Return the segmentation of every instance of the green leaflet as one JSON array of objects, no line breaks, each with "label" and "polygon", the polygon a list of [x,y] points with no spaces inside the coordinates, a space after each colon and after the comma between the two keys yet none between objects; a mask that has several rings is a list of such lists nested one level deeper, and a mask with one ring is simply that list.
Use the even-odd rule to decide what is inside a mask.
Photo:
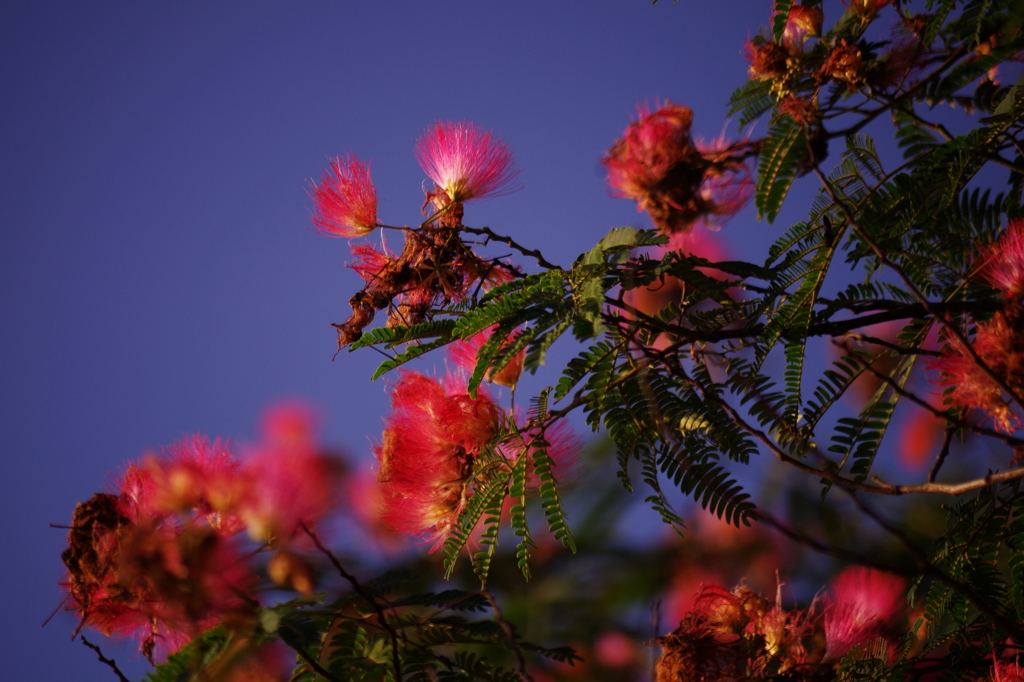
[{"label": "green leaflet", "polygon": [[773,222],[798,172],[800,164],[806,153],[806,129],[786,117],[775,120],[764,143],[759,157],[758,178],[755,193],[755,203],[758,213],[758,219],[766,219],[769,223]]}]

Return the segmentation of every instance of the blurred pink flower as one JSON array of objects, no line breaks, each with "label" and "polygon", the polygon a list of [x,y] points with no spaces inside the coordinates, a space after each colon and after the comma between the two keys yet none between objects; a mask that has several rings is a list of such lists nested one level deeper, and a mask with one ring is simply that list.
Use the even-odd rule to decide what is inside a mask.
[{"label": "blurred pink flower", "polygon": [[[939,452],[943,439],[946,423],[944,419],[916,405],[906,407],[909,413],[899,426],[897,443],[898,449],[897,459],[905,469],[913,471],[922,467]],[[933,397],[926,400],[937,409],[941,409],[941,401]]]},{"label": "blurred pink flower", "polygon": [[428,200],[434,200],[437,207],[441,208],[449,203],[458,203],[507,193],[515,189],[512,184],[519,174],[513,163],[511,150],[502,140],[493,138],[492,133],[469,121],[438,121],[417,140],[415,154],[422,168],[437,186],[438,192],[428,194]]},{"label": "blurred pink flower", "polygon": [[860,567],[852,567],[843,571],[831,584],[832,594],[827,598],[824,616],[824,627],[827,646],[826,658],[834,660],[842,657],[857,645],[883,635],[885,631],[903,612],[905,604],[905,581],[899,577],[876,570]]},{"label": "blurred pink flower", "polygon": [[1014,303],[1019,304],[1024,293],[1024,219],[1009,220],[1007,229],[995,243],[981,251],[978,258],[980,265],[979,274],[994,287],[1002,291],[1005,298]]},{"label": "blurred pink flower", "polygon": [[314,420],[309,409],[291,404],[283,404],[268,410],[263,419],[264,440],[253,452],[246,468],[249,488],[240,510],[251,536],[277,546],[286,545],[302,523],[312,528],[333,509],[337,501],[337,491],[341,473],[338,463],[322,454],[316,445]]},{"label": "blurred pink flower", "polygon": [[637,644],[633,638],[618,630],[609,630],[598,636],[595,641],[593,647],[595,659],[604,666],[622,668],[632,665],[638,657]]},{"label": "blurred pink flower", "polygon": [[315,212],[312,217],[314,224],[324,233],[348,238],[362,236],[372,231],[377,226],[377,194],[370,175],[370,162],[362,163],[351,153],[343,157],[338,157],[330,161],[330,169],[325,172],[319,185],[314,185],[311,194],[315,203]]},{"label": "blurred pink flower", "polygon": [[[132,501],[115,495],[101,493],[77,507],[69,536],[69,548],[61,555],[68,570],[67,590],[81,627],[92,627],[105,634],[133,638],[140,641],[143,652],[149,660],[166,656],[206,629],[232,615],[250,613],[255,600],[245,595],[254,580],[235,543],[197,519],[178,526],[178,517],[171,515],[132,522],[117,509],[131,509]],[[136,483],[135,470],[125,480]]]},{"label": "blurred pink flower", "polygon": [[[1013,433],[1021,425],[1021,417],[1014,408],[1014,401],[1005,396],[1001,387],[970,355],[961,342],[952,337],[943,349],[941,356],[930,361],[927,365],[939,371],[938,384],[945,388],[945,402],[950,405],[981,410],[993,421],[995,428],[1006,433]],[[1018,314],[1015,320],[998,311],[990,320],[978,326],[976,334],[971,344],[976,354],[993,372],[1019,393],[1024,392],[1024,353],[1019,346],[1024,324],[1024,315]]]},{"label": "blurred pink flower", "polygon": [[218,438],[212,442],[204,436],[192,435],[163,448],[159,454],[147,456],[141,466],[133,465],[127,470],[118,487],[121,492],[121,512],[137,524],[147,520],[155,520],[168,514],[178,513],[189,519],[203,522],[222,535],[229,536],[241,531],[244,525],[238,514],[237,504],[244,492],[240,472],[242,467],[227,442]]},{"label": "blurred pink flower", "polygon": [[698,145],[691,137],[692,113],[689,108],[667,102],[653,113],[647,105],[638,106],[638,120],[630,125],[601,161],[608,171],[608,181],[614,195],[635,199],[639,211],[647,211],[656,225],[665,234],[688,231],[698,220],[710,225],[722,223],[736,213],[750,197],[752,188],[748,169],[741,159],[748,145],[744,142],[729,144],[722,138],[711,143]]},{"label": "blurred pink flower", "polygon": [[995,659],[993,654],[993,667],[990,679],[991,682],[1024,682],[1024,667],[1021,666],[1018,660],[1011,661],[999,661]]},{"label": "blurred pink flower", "polygon": [[821,9],[817,7],[807,7],[800,5],[794,5],[790,8],[784,32],[783,43],[792,50],[800,50],[809,35],[815,36],[820,34],[823,21],[823,14]]}]

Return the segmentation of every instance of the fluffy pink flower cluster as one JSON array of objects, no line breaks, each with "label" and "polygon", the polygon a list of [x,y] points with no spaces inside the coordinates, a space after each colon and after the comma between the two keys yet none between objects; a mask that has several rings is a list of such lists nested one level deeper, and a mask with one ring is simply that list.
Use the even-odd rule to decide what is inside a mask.
[{"label": "fluffy pink flower cluster", "polygon": [[940,372],[939,382],[946,390],[946,404],[971,409],[981,409],[1000,431],[1011,433],[1021,426],[1019,398],[1024,397],[1024,309],[1024,220],[1011,220],[1006,231],[996,243],[979,254],[977,270],[983,279],[1002,293],[1003,308],[987,321],[979,324],[971,346],[979,359],[1017,395],[1011,397],[989,373],[977,363],[961,342],[954,338],[949,340],[941,357],[930,364]]},{"label": "fluffy pink flower cluster", "polygon": [[889,637],[890,629],[903,614],[904,583],[901,579],[878,571],[851,567],[836,577],[821,609],[787,610],[741,585],[729,592],[717,585],[708,585],[701,589],[692,609],[673,633],[659,639],[663,652],[656,663],[656,682],[679,682],[701,679],[781,679],[807,681],[830,678],[822,673],[834,668],[840,659],[858,647],[869,647],[880,641],[886,643],[889,659],[893,657],[894,643]]},{"label": "fluffy pink flower cluster", "polygon": [[435,123],[416,143],[416,158],[427,175],[436,185],[436,190],[427,196],[440,210],[450,203],[459,203],[507,193],[515,189],[514,183],[520,173],[513,163],[511,150],[503,141],[494,138],[492,133],[469,121]]},{"label": "fluffy pink flower cluster", "polygon": [[[465,379],[458,375],[449,375],[441,382],[413,371],[403,371],[391,391],[392,411],[386,421],[382,442],[375,450],[382,495],[381,519],[395,531],[432,543],[431,552],[442,546],[472,493],[479,472],[473,468],[476,461],[489,447],[504,455],[510,464],[523,456],[532,457],[536,434],[527,432],[519,436],[507,436],[511,419],[482,386],[474,398],[468,394]],[[572,461],[578,454],[580,443],[572,434],[559,427],[546,432],[548,454],[555,463],[555,475],[560,477],[572,468]]]},{"label": "fluffy pink flower cluster", "polygon": [[[417,140],[415,154],[420,165],[437,187],[428,193],[426,205],[433,203],[437,210],[448,209],[445,223],[454,227],[461,219],[461,203],[503,194],[514,190],[519,171],[514,165],[510,148],[490,131],[469,121],[435,123]],[[369,162],[362,162],[352,153],[332,159],[319,184],[314,184],[311,191],[315,207],[312,219],[318,229],[326,234],[351,238],[366,235],[378,226],[377,213],[377,192],[371,178]]]},{"label": "fluffy pink flower cluster", "polygon": [[1024,668],[1017,659],[1012,662],[995,660],[990,678],[990,682],[1024,682]]},{"label": "fluffy pink flower cluster", "polygon": [[312,591],[312,577],[307,564],[299,560],[292,536],[302,524],[314,525],[333,508],[338,470],[332,462],[316,450],[309,416],[304,411],[288,407],[272,411],[266,419],[264,441],[243,461],[222,441],[190,436],[129,467],[116,482],[112,493],[99,493],[76,508],[67,549],[62,556],[68,570],[66,588],[81,627],[90,626],[108,635],[136,637],[149,660],[176,650],[202,631],[219,623],[240,623],[251,619],[257,601],[253,593],[257,580],[242,535],[245,530],[264,547],[277,551],[270,568],[282,556],[290,558],[290,571],[278,572],[281,584],[306,592]]},{"label": "fluffy pink flower cluster", "polygon": [[312,194],[315,204],[315,212],[311,219],[323,233],[352,238],[369,234],[377,225],[377,194],[370,175],[370,162],[362,163],[352,153],[332,160],[319,185],[314,185]]},{"label": "fluffy pink flower cluster", "polygon": [[742,208],[753,193],[748,169],[742,159],[746,153],[747,143],[728,144],[723,138],[707,145],[698,145],[691,136],[692,112],[686,107],[667,103],[653,112],[646,106],[638,107],[639,119],[630,125],[601,161],[608,171],[608,181],[615,195],[635,199],[639,211],[647,211],[657,227],[667,234],[689,231],[699,220],[710,226],[725,221]]}]

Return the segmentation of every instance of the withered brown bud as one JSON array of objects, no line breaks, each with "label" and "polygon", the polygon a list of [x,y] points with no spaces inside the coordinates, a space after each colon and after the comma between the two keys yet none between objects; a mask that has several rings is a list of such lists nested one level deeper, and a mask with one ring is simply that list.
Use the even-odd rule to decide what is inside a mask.
[{"label": "withered brown bud", "polygon": [[769,42],[759,46],[753,47],[753,53],[752,62],[748,72],[751,78],[757,80],[770,80],[786,74],[787,70],[787,61],[790,55],[788,50],[783,46],[773,42]]},{"label": "withered brown bud", "polygon": [[855,45],[849,45],[844,37],[832,51],[816,75],[817,81],[822,82],[831,78],[847,83],[848,89],[853,90],[862,79],[863,64],[863,57],[860,49]]},{"label": "withered brown bud", "polygon": [[787,115],[800,125],[810,125],[816,123],[820,119],[819,112],[817,105],[814,101],[804,99],[793,96],[788,96],[782,100],[779,106],[780,113]]},{"label": "withered brown bud", "polygon": [[920,40],[933,16],[932,14],[919,14],[902,19],[902,25]]}]

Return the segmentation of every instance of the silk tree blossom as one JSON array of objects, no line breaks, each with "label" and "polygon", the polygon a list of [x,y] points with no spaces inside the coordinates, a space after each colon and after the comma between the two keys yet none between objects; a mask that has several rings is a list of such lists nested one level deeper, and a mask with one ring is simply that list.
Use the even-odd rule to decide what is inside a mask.
[{"label": "silk tree blossom", "polygon": [[322,454],[316,444],[316,430],[311,412],[303,406],[284,404],[270,409],[263,419],[264,441],[251,453],[246,472],[247,494],[240,506],[240,514],[246,522],[250,536],[275,548],[286,548],[302,524],[312,528],[336,507],[340,472],[339,464]]},{"label": "silk tree blossom", "polygon": [[330,160],[330,167],[324,174],[320,183],[314,186],[311,193],[316,206],[312,219],[319,230],[326,234],[350,238],[366,235],[377,226],[377,194],[370,175],[370,162],[361,162],[352,154]]},{"label": "silk tree blossom", "polygon": [[338,468],[315,449],[311,417],[299,408],[284,406],[272,410],[266,418],[264,440],[248,460],[239,460],[225,441],[190,436],[128,467],[109,493],[100,493],[76,508],[69,536],[69,547],[62,556],[69,573],[65,585],[82,627],[92,627],[105,634],[137,638],[147,659],[161,658],[218,623],[249,622],[258,603],[251,594],[257,580],[248,563],[254,553],[242,543],[244,529],[279,552],[271,561],[271,575],[302,593],[312,591],[313,572],[288,541],[300,523],[315,524],[334,506]]},{"label": "silk tree blossom", "polygon": [[[532,492],[541,484],[531,465],[541,448],[540,433],[525,428],[521,433],[510,433],[510,416],[496,404],[485,388],[479,388],[476,398],[469,396],[464,376],[452,373],[440,381],[412,371],[403,371],[391,391],[392,410],[386,421],[382,441],[374,450],[378,463],[378,479],[381,489],[381,520],[394,531],[432,543],[431,552],[442,546],[472,493],[474,484],[474,462],[489,448],[506,458],[511,466],[519,456],[528,457],[527,487]],[[558,423],[548,428],[544,436],[547,454],[553,462],[552,472],[560,481],[571,480],[581,444],[567,424]]]},{"label": "silk tree blossom", "polygon": [[121,506],[123,512],[136,524],[174,513],[179,513],[207,524],[222,535],[229,536],[241,531],[244,523],[238,515],[238,503],[243,493],[240,471],[242,466],[227,442],[220,439],[211,440],[194,434],[164,448],[159,454],[146,456],[140,465],[131,465],[122,478],[119,488],[125,501]]},{"label": "silk tree blossom", "polygon": [[689,231],[699,220],[711,226],[722,223],[741,209],[752,193],[752,184],[743,158],[750,152],[750,144],[743,142],[729,144],[723,139],[699,146],[691,137],[692,113],[689,108],[668,102],[654,112],[645,105],[638,106],[638,120],[630,125],[601,161],[608,171],[608,181],[614,195],[634,199],[639,211],[647,211],[657,227],[666,234]]},{"label": "silk tree blossom", "polygon": [[816,623],[812,611],[792,610],[788,611],[741,585],[730,592],[717,585],[707,585],[701,589],[690,612],[675,631],[657,640],[662,647],[662,653],[655,664],[655,682],[676,682],[680,680],[769,679],[825,679],[816,667],[820,659],[820,653],[806,651],[804,642],[814,630]]},{"label": "silk tree blossom", "polygon": [[1009,220],[1007,229],[995,243],[981,252],[978,258],[980,265],[979,275],[1002,293],[1005,299],[1012,303],[1019,305],[1024,294],[1024,219]]},{"label": "silk tree blossom", "polygon": [[1019,660],[1009,661],[1002,661],[996,660],[993,653],[993,667],[991,675],[989,678],[990,682],[1024,682],[1024,666],[1021,666]]},{"label": "silk tree blossom", "polygon": [[790,8],[784,31],[783,38],[784,45],[793,51],[799,52],[809,36],[820,36],[823,20],[823,14],[821,9],[817,7],[807,7],[800,5],[794,5]]},{"label": "silk tree blossom", "polygon": [[408,534],[432,543],[431,552],[443,544],[466,502],[473,456],[479,454],[500,428],[501,411],[484,390],[479,391],[476,398],[471,397],[457,379],[448,378],[445,384],[416,372],[402,371],[398,382],[391,390],[392,411],[386,420],[382,443],[373,450],[378,462],[378,475],[383,497],[381,519],[397,533]]},{"label": "silk tree blossom", "polygon": [[[131,465],[110,493],[100,493],[76,508],[69,537],[69,548],[61,555],[68,570],[66,587],[81,627],[92,627],[105,634],[132,637],[140,642],[143,653],[152,661],[178,649],[190,639],[227,618],[250,616],[255,600],[247,595],[255,579],[245,562],[235,537],[240,527],[229,510],[217,510],[212,493],[217,476],[235,473],[238,464],[224,447],[194,436],[164,450],[165,462],[151,457],[144,466]],[[196,475],[210,475],[210,480],[197,480]]]},{"label": "silk tree blossom", "polygon": [[[938,383],[944,388],[947,405],[981,409],[1000,431],[1011,433],[1022,425],[1019,398],[1024,395],[1024,352],[1021,341],[1024,337],[1024,309],[1021,302],[1024,297],[1024,220],[1011,220],[1005,232],[994,244],[981,250],[976,260],[976,269],[980,277],[1002,293],[1003,307],[988,320],[978,324],[970,347],[991,373],[977,363],[961,341],[955,338],[949,339],[940,357],[928,364],[939,372]],[[1003,387],[991,375],[999,376],[1015,396],[1007,395]]]},{"label": "silk tree blossom", "polygon": [[885,634],[887,630],[902,614],[905,601],[905,582],[899,577],[876,570],[859,567],[853,567],[845,570],[832,582],[830,596],[826,601],[824,617],[824,628],[827,646],[826,660],[839,660],[853,648]]},{"label": "silk tree blossom", "polygon": [[[535,469],[536,457],[543,451],[551,461],[551,472],[560,485],[573,484],[577,478],[580,466],[580,456],[583,446],[582,440],[574,431],[568,422],[560,420],[550,425],[542,432],[537,428],[527,428],[524,424],[520,424],[518,433],[511,434],[507,439],[497,445],[496,450],[505,456],[511,465],[520,457],[527,456],[526,492],[532,494],[538,492],[542,482]],[[523,421],[517,417],[517,422]]]},{"label": "silk tree blossom", "polygon": [[[945,402],[950,405],[970,409],[979,409],[993,421],[995,428],[1006,433],[1013,433],[1021,425],[1021,416],[1013,398],[1007,396],[997,381],[982,367],[978,364],[960,341],[952,337],[942,351],[942,355],[928,363],[931,368],[939,371],[938,383],[945,389]],[[988,321],[979,325],[971,344],[975,354],[990,370],[1019,395],[1024,394],[1024,353],[1021,349],[1021,340],[1024,336],[1024,315],[1018,310],[1012,317],[1003,311],[998,312]]]},{"label": "silk tree blossom", "polygon": [[520,173],[513,163],[511,150],[503,141],[494,137],[492,132],[469,121],[438,121],[417,140],[415,153],[417,160],[430,179],[437,185],[437,191],[428,194],[428,201],[433,201],[439,210],[450,203],[458,204],[468,201],[501,195],[518,189],[513,183]]}]

